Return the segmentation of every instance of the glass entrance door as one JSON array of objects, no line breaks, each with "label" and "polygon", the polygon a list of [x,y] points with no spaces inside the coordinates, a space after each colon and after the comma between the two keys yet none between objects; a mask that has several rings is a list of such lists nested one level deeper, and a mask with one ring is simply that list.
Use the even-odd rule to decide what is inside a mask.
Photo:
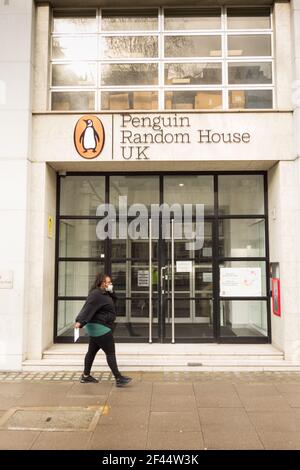
[{"label": "glass entrance door", "polygon": [[197,339],[210,338],[214,337],[213,267],[211,257],[207,256],[211,251],[212,239],[211,222],[205,223],[204,234],[205,232],[204,245],[201,249],[190,248],[191,241],[184,237],[176,238],[176,224],[173,219],[170,224],[171,237],[163,243],[161,275],[161,304],[164,328],[164,339],[173,343],[177,341],[193,341]]}]

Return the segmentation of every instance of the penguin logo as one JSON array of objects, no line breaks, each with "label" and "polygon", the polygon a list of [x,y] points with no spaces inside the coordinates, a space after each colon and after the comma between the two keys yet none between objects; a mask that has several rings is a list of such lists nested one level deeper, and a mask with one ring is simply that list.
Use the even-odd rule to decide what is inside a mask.
[{"label": "penguin logo", "polygon": [[74,132],[74,141],[75,147],[77,151],[80,156],[86,159],[93,159],[99,156],[103,148],[105,139],[104,127],[100,119],[94,116],[83,116],[77,121]]}]

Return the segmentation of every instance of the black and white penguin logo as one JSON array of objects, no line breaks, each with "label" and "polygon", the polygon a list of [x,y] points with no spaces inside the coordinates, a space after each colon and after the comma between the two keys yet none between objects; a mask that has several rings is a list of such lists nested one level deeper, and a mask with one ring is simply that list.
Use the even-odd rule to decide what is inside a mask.
[{"label": "black and white penguin logo", "polygon": [[104,127],[101,121],[98,117],[89,115],[81,117],[77,122],[74,131],[74,143],[77,151],[81,157],[88,159],[92,159],[97,157],[101,152],[103,148],[105,139]]},{"label": "black and white penguin logo", "polygon": [[86,128],[82,133],[80,137],[80,144],[81,142],[85,154],[88,150],[92,150],[95,154],[96,152],[97,143],[98,143],[100,139],[98,134],[93,125],[93,124],[92,120],[88,119],[89,120],[84,120],[86,123]]}]

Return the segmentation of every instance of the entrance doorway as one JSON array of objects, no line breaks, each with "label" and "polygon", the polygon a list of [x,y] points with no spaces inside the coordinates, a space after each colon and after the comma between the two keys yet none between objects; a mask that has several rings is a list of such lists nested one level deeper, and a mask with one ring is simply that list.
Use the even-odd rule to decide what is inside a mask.
[{"label": "entrance doorway", "polygon": [[[251,342],[270,342],[268,282],[267,217],[266,204],[266,174],[254,172],[249,173],[179,174],[83,174],[71,173],[58,178],[59,212],[57,216],[57,265],[55,331],[55,342],[71,342],[73,333],[71,326],[86,297],[94,276],[98,271],[111,274],[118,298],[117,307],[118,318],[115,333],[116,342]],[[108,215],[97,211],[97,207],[106,202],[116,209],[114,231],[104,240],[99,239],[97,226]],[[197,231],[197,220],[196,204],[201,205],[204,216],[201,245],[197,246],[190,235]],[[241,276],[256,276],[256,286],[250,286],[234,290],[234,283]],[[181,230],[186,207],[190,204],[189,221],[191,231]],[[137,227],[137,213],[139,218],[139,226],[143,226],[143,236],[128,236],[133,227]],[[163,206],[170,211],[170,218],[165,218],[162,211],[152,212],[154,206]],[[126,222],[122,219],[121,198],[126,201]]]}]

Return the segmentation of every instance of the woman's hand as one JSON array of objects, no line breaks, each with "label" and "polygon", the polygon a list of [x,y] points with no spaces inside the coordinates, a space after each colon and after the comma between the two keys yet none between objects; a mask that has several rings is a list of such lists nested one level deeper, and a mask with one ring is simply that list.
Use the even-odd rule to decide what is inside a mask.
[{"label": "woman's hand", "polygon": [[81,328],[81,323],[77,322],[74,324],[74,328]]}]

